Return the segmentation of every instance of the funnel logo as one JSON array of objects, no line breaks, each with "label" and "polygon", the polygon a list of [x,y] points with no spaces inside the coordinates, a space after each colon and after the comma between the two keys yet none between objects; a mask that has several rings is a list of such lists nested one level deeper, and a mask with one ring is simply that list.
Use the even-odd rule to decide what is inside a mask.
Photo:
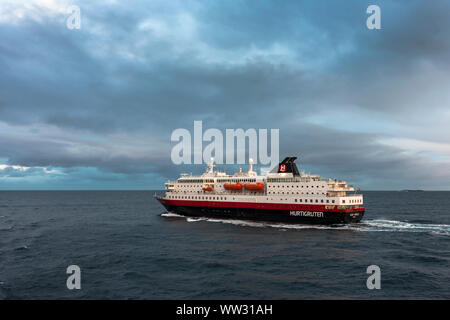
[{"label": "funnel logo", "polygon": [[280,167],[279,171],[281,172],[285,172],[286,170],[286,165],[285,164],[281,164]]}]

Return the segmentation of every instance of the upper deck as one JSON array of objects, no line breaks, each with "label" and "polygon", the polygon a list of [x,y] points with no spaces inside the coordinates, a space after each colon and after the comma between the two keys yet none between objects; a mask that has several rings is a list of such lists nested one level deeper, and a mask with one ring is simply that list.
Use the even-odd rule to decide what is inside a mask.
[{"label": "upper deck", "polygon": [[[220,198],[229,201],[240,201],[271,202],[304,203],[317,203],[343,205],[363,205],[363,196],[355,192],[355,188],[342,180],[324,178],[318,175],[312,175],[299,172],[293,161],[294,158],[287,158],[289,163],[280,163],[278,171],[269,173],[265,176],[258,175],[253,170],[251,160],[248,172],[238,172],[233,175],[229,175],[223,172],[214,171],[214,163],[210,163],[205,173],[200,176],[183,175],[176,181],[166,183],[167,197],[183,199],[215,200]],[[236,186],[230,190],[230,185]]]}]

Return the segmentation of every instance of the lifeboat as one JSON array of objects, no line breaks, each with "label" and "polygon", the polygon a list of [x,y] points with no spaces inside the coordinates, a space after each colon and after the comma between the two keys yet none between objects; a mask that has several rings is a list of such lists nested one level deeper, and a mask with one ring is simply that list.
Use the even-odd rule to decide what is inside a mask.
[{"label": "lifeboat", "polygon": [[202,187],[203,191],[208,191],[209,192],[214,190],[212,186],[207,185]]},{"label": "lifeboat", "polygon": [[242,184],[238,183],[233,183],[235,184],[229,183],[225,183],[224,186],[225,189],[228,190],[241,190],[242,188]]},{"label": "lifeboat", "polygon": [[249,183],[244,185],[245,189],[255,191],[260,191],[264,190],[264,184],[260,183],[252,184]]}]

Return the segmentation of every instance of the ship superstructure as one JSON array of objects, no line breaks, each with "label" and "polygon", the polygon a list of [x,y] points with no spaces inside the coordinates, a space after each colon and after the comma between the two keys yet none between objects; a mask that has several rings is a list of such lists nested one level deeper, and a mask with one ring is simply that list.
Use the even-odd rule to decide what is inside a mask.
[{"label": "ship superstructure", "polygon": [[166,194],[162,197],[158,197],[159,201],[171,212],[188,216],[205,217],[232,218],[253,220],[301,223],[319,223],[324,224],[359,222],[362,218],[364,213],[363,202],[363,195],[356,192],[354,187],[341,180],[323,178],[318,175],[306,174],[299,171],[295,163],[296,157],[287,157],[271,172],[264,176],[253,171],[253,164],[250,158],[249,170],[245,172],[240,171],[232,175],[214,170],[213,158],[205,173],[200,176],[195,176],[184,174],[176,181],[166,183]]}]

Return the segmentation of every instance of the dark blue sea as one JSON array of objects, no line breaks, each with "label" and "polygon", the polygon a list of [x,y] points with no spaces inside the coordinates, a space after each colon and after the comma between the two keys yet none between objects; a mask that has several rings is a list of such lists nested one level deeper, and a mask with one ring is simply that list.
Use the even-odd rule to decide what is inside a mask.
[{"label": "dark blue sea", "polygon": [[[282,225],[237,221],[191,219],[167,214],[153,197],[155,191],[0,191],[0,299],[450,299],[450,192],[364,192],[366,213],[362,224],[326,227]],[[68,290],[66,268],[70,265],[78,265],[81,269],[81,290]],[[369,265],[378,265],[381,271],[381,289],[369,290],[366,285],[367,275],[366,270]]]}]

